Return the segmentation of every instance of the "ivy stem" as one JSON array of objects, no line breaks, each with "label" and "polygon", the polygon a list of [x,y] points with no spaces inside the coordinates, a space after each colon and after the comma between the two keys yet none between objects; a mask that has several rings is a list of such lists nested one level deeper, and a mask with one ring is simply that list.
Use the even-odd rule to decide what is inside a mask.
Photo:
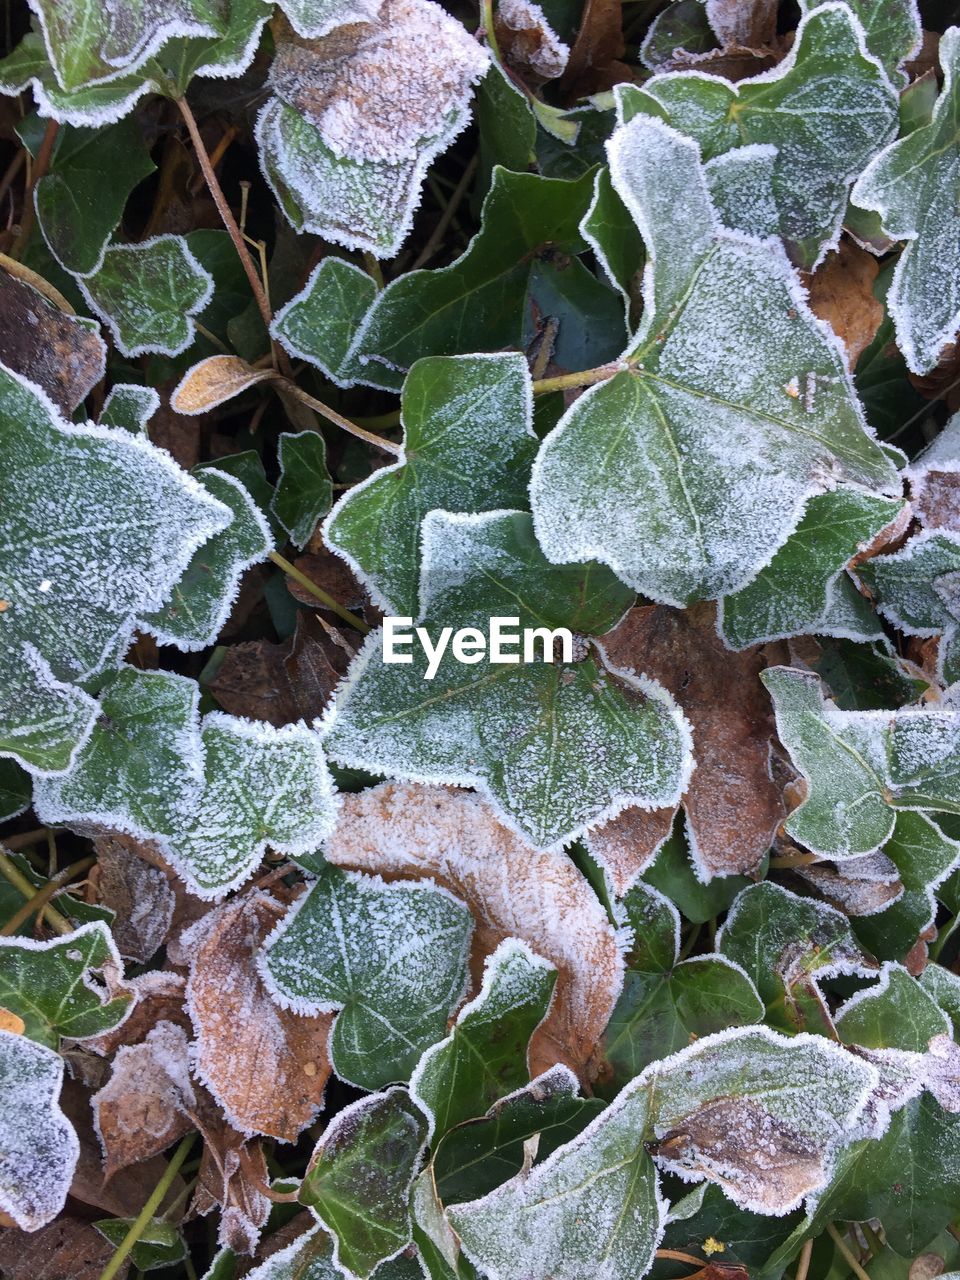
[{"label": "ivy stem", "polygon": [[11,257],[17,258],[24,249],[31,234],[36,216],[34,197],[36,185],[48,170],[54,146],[60,126],[58,121],[51,119],[47,122],[46,128],[28,184],[24,192],[22,214],[19,234],[11,250]]},{"label": "ivy stem", "polygon": [[[7,854],[0,848],[0,872],[28,901],[32,901],[37,891],[35,887],[19,870]],[[51,906],[48,906],[45,913],[48,924],[58,933],[62,936],[73,932],[73,927],[65,917]]]},{"label": "ivy stem", "polygon": [[769,858],[769,869],[787,869],[815,864],[820,860],[816,855],[809,853],[797,853],[795,854],[773,855]]},{"label": "ivy stem", "polygon": [[[185,123],[204,179],[226,229],[236,249],[249,282],[259,311],[268,332],[272,322],[272,312],[263,283],[257,271],[241,232],[220,185],[198,128],[196,119],[186,99],[182,96],[175,99],[176,104]],[[289,363],[285,353],[278,349],[277,353],[285,372],[289,372]]]},{"label": "ivy stem", "polygon": [[348,610],[276,551],[269,551],[269,559],[278,567],[302,587],[316,597],[323,605],[361,633],[368,634],[371,628],[360,618]]},{"label": "ivy stem", "polygon": [[699,1269],[703,1269],[703,1261],[685,1252],[662,1248],[656,1250],[655,1256],[660,1259],[684,1262],[695,1266]]},{"label": "ivy stem", "polygon": [[534,394],[546,394],[552,392],[589,386],[609,379],[624,371],[627,366],[621,361],[615,361],[591,369],[533,381]]},{"label": "ivy stem", "polygon": [[191,1132],[182,1139],[163,1174],[124,1238],[102,1272],[99,1280],[113,1280],[131,1251],[138,1241],[163,1200],[186,1157],[194,1141],[195,1133]]},{"label": "ivy stem", "polygon": [[401,446],[361,427],[303,390],[287,378],[279,378],[275,380],[281,389],[309,407],[335,425],[358,438],[396,456],[401,455]]},{"label": "ivy stem", "polygon": [[11,937],[34,912],[38,913],[38,925],[43,914],[49,918],[51,908],[47,905],[65,884],[91,868],[96,863],[96,857],[88,856],[73,863],[56,874],[43,886],[35,891],[32,895],[6,922],[0,929],[0,936]]},{"label": "ivy stem", "polygon": [[841,1234],[833,1223],[828,1223],[826,1229],[844,1260],[859,1280],[870,1280],[869,1276],[851,1250]]}]

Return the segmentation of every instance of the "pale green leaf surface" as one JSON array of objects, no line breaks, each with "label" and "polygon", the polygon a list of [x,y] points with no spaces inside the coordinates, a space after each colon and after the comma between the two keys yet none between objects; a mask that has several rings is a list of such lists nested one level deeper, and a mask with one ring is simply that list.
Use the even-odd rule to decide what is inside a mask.
[{"label": "pale green leaf surface", "polygon": [[935,1000],[901,965],[887,962],[883,967],[877,982],[854,995],[837,1010],[834,1021],[839,1038],[846,1044],[854,1044],[873,1049],[892,1048],[919,1053],[925,1052],[931,1038],[938,1035],[952,1035],[952,1024]]},{"label": "pale green leaf surface", "polygon": [[[915,54],[919,48],[922,34],[921,19],[916,0],[844,0],[861,23],[867,49],[882,65],[893,82],[898,83],[907,77],[898,75],[903,63]],[[800,0],[801,12],[810,12],[815,6],[816,0]]]},{"label": "pale green leaf surface", "polygon": [[373,21],[377,17],[382,6],[382,0],[280,0],[279,6],[286,15],[297,32],[302,36],[312,38],[321,37],[339,25]]},{"label": "pale green leaf surface", "polygon": [[326,446],[322,435],[316,432],[305,431],[298,433],[281,433],[278,442],[280,471],[271,505],[271,511],[290,537],[295,546],[302,549],[310,539],[319,521],[330,510],[333,488],[326,461]]},{"label": "pale green leaf surface", "polygon": [[361,322],[377,296],[377,285],[369,274],[343,259],[331,256],[323,259],[311,275],[302,291],[277,312],[270,332],[290,354],[315,364],[326,377],[344,388],[365,380],[365,368],[359,360],[350,357],[351,348]]},{"label": "pale green leaf surface", "polygon": [[154,388],[135,384],[115,384],[108,394],[99,418],[99,425],[125,429],[137,434],[147,435],[147,425],[160,407],[160,397]]},{"label": "pale green leaf surface", "polygon": [[276,999],[301,1013],[340,1010],[331,1037],[331,1056],[336,1074],[360,1087],[372,1089],[409,1077],[424,1050],[445,1036],[448,1015],[462,997],[467,980],[466,951],[472,928],[470,914],[456,898],[430,884],[384,884],[379,878],[356,875],[328,866],[305,898],[268,939],[262,962],[263,975]]}]

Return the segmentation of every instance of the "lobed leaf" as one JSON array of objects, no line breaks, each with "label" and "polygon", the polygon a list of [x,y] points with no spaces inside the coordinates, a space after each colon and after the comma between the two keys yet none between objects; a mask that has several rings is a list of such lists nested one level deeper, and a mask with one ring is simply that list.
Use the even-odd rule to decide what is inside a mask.
[{"label": "lobed leaf", "polygon": [[270,510],[289,535],[295,546],[302,549],[310,539],[319,521],[330,509],[332,501],[332,482],[327,468],[325,441],[318,432],[306,431],[298,433],[281,433],[278,440],[280,472]]}]

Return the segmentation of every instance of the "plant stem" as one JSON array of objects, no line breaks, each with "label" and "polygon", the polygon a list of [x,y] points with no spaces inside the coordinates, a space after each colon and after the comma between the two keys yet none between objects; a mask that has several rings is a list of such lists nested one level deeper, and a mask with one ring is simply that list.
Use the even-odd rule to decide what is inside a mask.
[{"label": "plant stem", "polygon": [[47,904],[66,883],[88,870],[95,864],[96,858],[91,855],[75,862],[62,870],[50,879],[47,884],[36,890],[31,896],[6,922],[0,929],[0,936],[12,936],[23,923],[35,912],[42,913],[46,906],[46,917],[50,917],[51,909]]},{"label": "plant stem", "polygon": [[121,1243],[101,1274],[100,1280],[113,1280],[132,1249],[137,1242],[161,1203],[186,1157],[194,1141],[195,1133],[191,1132],[182,1139],[163,1174]]},{"label": "plant stem", "polygon": [[802,1247],[798,1260],[797,1268],[795,1273],[794,1280],[806,1280],[810,1264],[814,1242],[812,1238],[806,1241]]},{"label": "plant stem", "polygon": [[465,169],[424,248],[412,264],[411,270],[422,268],[434,255],[440,247],[458,208],[464,197],[477,170],[479,162],[479,154],[474,154]]},{"label": "plant stem", "polygon": [[869,1276],[851,1250],[841,1234],[833,1223],[828,1223],[826,1229],[844,1260],[859,1280],[870,1280]]},{"label": "plant stem", "polygon": [[668,1249],[657,1249],[655,1256],[660,1259],[684,1262],[694,1265],[701,1270],[704,1265],[702,1260],[684,1252]]},{"label": "plant stem", "polygon": [[269,559],[301,586],[315,596],[323,605],[361,633],[368,634],[371,628],[361,619],[349,611],[319,586],[276,551],[270,551]]},{"label": "plant stem", "polygon": [[302,402],[335,425],[362,440],[397,456],[401,454],[401,446],[380,436],[366,430],[298,387],[295,383],[284,377],[276,380],[282,390]]},{"label": "plant stem", "polygon": [[[37,891],[35,886],[31,884],[2,849],[0,849],[0,873],[29,901],[33,899]],[[47,906],[46,919],[51,928],[62,936],[73,932],[73,927],[65,917],[51,906]]]},{"label": "plant stem", "polygon": [[11,250],[11,257],[17,258],[25,248],[31,234],[36,218],[34,194],[37,183],[47,172],[59,129],[59,122],[51,118],[47,123],[43,139],[37,154],[37,158],[32,171],[29,183],[24,191],[22,214],[19,234]]},{"label": "plant stem", "polygon": [[373,279],[377,286],[378,290],[382,291],[385,286],[384,278],[381,266],[379,260],[370,252],[363,252],[364,268],[367,274]]},{"label": "plant stem", "polygon": [[534,394],[545,394],[551,392],[588,386],[607,380],[626,369],[626,365],[620,361],[615,361],[608,364],[587,370],[534,381],[533,386]]},{"label": "plant stem", "polygon": [[236,249],[251,287],[259,310],[268,332],[272,321],[272,314],[263,284],[257,272],[242,235],[216,176],[201,136],[192,110],[184,97],[179,97],[175,101],[188,130],[204,179],[220,215],[222,221]]}]

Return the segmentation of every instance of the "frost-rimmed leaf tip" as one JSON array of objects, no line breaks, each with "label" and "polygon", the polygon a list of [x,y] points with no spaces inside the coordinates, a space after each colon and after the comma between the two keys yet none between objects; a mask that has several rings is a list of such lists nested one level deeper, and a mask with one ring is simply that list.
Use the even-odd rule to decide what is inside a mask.
[{"label": "frost-rimmed leaf tip", "polygon": [[552,563],[600,559],[636,590],[670,605],[729,594],[747,585],[795,529],[810,497],[843,483],[898,497],[902,488],[895,468],[869,430],[854,391],[841,343],[830,328],[813,315],[782,247],[721,228],[709,198],[696,144],[659,120],[638,115],[616,131],[608,144],[612,182],[636,221],[649,253],[644,276],[644,318],[636,341],[627,353],[629,369],[583,393],[544,441],[533,467],[531,497],[537,538]]}]

